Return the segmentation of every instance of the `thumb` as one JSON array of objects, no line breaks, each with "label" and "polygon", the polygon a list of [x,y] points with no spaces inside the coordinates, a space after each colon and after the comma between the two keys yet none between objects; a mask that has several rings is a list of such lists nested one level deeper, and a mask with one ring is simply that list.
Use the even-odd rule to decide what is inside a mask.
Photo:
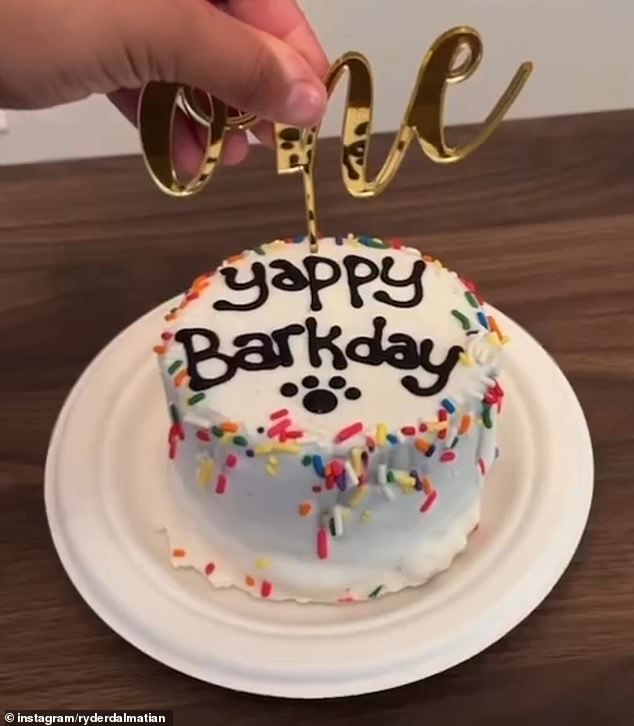
[{"label": "thumb", "polygon": [[327,97],[324,85],[304,58],[287,44],[271,35],[245,24],[202,0],[149,0],[143,4],[149,12],[139,19],[139,2],[127,4],[135,15],[135,22],[126,26],[126,54],[139,76],[139,84],[151,81],[175,82],[199,88],[219,98],[231,106],[277,122],[306,127],[319,123],[325,110]]}]

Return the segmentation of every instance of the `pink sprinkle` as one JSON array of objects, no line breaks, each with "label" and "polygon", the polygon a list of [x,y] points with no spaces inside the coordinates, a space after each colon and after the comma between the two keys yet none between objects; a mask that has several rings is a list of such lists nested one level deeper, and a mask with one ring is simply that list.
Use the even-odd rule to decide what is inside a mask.
[{"label": "pink sprinkle", "polygon": [[228,485],[228,477],[224,474],[220,473],[218,477],[216,489],[216,494],[223,494],[226,492]]},{"label": "pink sprinkle", "polygon": [[332,472],[326,476],[326,489],[328,490],[332,490],[335,486],[335,476]]},{"label": "pink sprinkle", "polygon": [[236,455],[232,453],[231,453],[227,456],[226,461],[226,466],[230,468],[234,468],[236,465],[238,461],[238,459]]},{"label": "pink sprinkle", "polygon": [[455,461],[457,457],[454,451],[445,451],[440,457],[440,461],[446,463]]},{"label": "pink sprinkle", "polygon": [[272,589],[272,585],[269,581],[265,580],[263,580],[261,586],[261,595],[263,598],[267,598],[271,595]]},{"label": "pink sprinkle", "polygon": [[211,562],[206,565],[205,569],[205,573],[208,577],[209,576],[214,572],[215,568],[215,563]]},{"label": "pink sprinkle", "polygon": [[370,453],[374,452],[376,446],[375,441],[371,436],[367,436],[366,439],[366,445]]},{"label": "pink sprinkle", "polygon": [[167,332],[163,332],[161,335],[162,340],[167,341],[171,340],[172,336],[173,337],[172,333],[165,331]]},{"label": "pink sprinkle", "polygon": [[281,421],[270,428],[267,432],[267,436],[270,438],[275,438],[287,429],[291,424],[291,420],[287,418]]},{"label": "pink sprinkle", "polygon": [[323,491],[322,487],[318,485],[314,485],[312,488],[312,490],[315,494],[319,494]]},{"label": "pink sprinkle", "polygon": [[317,541],[317,549],[318,557],[323,560],[328,558],[329,554],[329,537],[328,532],[325,528],[321,528],[318,530]]},{"label": "pink sprinkle", "polygon": [[293,430],[291,431],[284,431],[283,435],[285,439],[298,439],[304,436],[304,432],[302,431],[297,430]]},{"label": "pink sprinkle", "polygon": [[175,439],[171,439],[169,443],[169,459],[172,460],[176,458],[177,450],[177,442]]},{"label": "pink sprinkle", "polygon": [[419,432],[423,433],[427,431],[428,429],[427,424],[425,423],[420,423],[419,426]]},{"label": "pink sprinkle", "polygon": [[439,410],[438,414],[438,418],[440,422],[446,421],[448,416],[448,412],[444,408]]},{"label": "pink sprinkle", "polygon": [[412,436],[416,434],[416,430],[414,426],[404,426],[406,427],[402,427],[401,431],[404,435],[408,436]]},{"label": "pink sprinkle", "polygon": [[270,419],[272,420],[276,420],[283,417],[288,416],[289,412],[287,409],[281,409],[274,412],[270,415]]},{"label": "pink sprinkle", "polygon": [[482,458],[481,457],[478,461],[478,464],[480,468],[480,470],[483,476],[486,474],[486,469],[485,464]]},{"label": "pink sprinkle", "polygon": [[358,434],[362,432],[364,428],[363,422],[357,422],[341,430],[335,437],[335,443],[341,443]]},{"label": "pink sprinkle", "polygon": [[209,442],[211,439],[209,432],[208,432],[204,430],[200,430],[196,432],[196,437],[201,441],[205,442]]},{"label": "pink sprinkle", "polygon": [[424,513],[428,511],[432,506],[436,500],[438,495],[437,490],[433,490],[427,497],[421,506],[420,511]]}]

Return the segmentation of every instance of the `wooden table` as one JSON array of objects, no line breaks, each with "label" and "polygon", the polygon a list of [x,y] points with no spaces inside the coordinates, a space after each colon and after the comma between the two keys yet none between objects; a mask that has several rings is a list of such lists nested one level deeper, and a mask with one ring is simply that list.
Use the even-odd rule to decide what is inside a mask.
[{"label": "wooden table", "polygon": [[[360,202],[347,198],[339,181],[334,141],[320,147],[320,195],[323,231],[397,236],[438,256],[480,282],[485,295],[534,334],[556,358],[575,387],[588,416],[596,453],[596,494],[588,530],[569,570],[543,605],[507,637],[471,661],[424,682],[371,696],[321,703],[287,702],[237,694],[194,681],[147,658],[110,631],[84,604],[59,565],[47,528],[42,495],[43,473],[48,438],[63,400],[83,368],[107,341],[138,316],[185,287],[191,278],[232,251],[302,230],[300,178],[275,176],[272,157],[262,149],[240,170],[224,170],[208,192],[193,200],[176,202],[160,195],[149,183],[139,159],[125,158],[0,169],[0,564],[0,708],[175,708],[177,723],[258,724],[423,724],[540,724],[549,716],[558,724],[632,724],[634,710],[634,111],[590,116],[507,123],[473,159],[450,169],[433,166],[413,151],[394,186],[379,200]],[[376,150],[386,150],[387,139],[379,139]]]}]

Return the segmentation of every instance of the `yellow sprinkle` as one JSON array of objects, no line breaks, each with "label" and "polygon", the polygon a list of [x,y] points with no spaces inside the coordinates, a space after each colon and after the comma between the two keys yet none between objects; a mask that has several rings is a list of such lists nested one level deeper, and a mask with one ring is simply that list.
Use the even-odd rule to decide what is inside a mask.
[{"label": "yellow sprinkle", "polygon": [[363,471],[363,465],[362,458],[361,453],[362,455],[361,449],[355,447],[351,451],[351,462],[355,473],[358,477],[362,475]]},{"label": "yellow sprinkle", "polygon": [[488,334],[488,338],[489,342],[496,347],[501,347],[502,345],[502,341],[497,333],[493,332]]},{"label": "yellow sprinkle", "polygon": [[264,557],[260,557],[255,560],[255,565],[257,569],[267,569],[270,565],[270,560]]},{"label": "yellow sprinkle", "polygon": [[369,486],[365,485],[356,488],[354,493],[349,501],[351,507],[355,508],[361,504],[365,500],[368,495],[369,491]]},{"label": "yellow sprinkle", "polygon": [[276,468],[269,465],[265,468],[269,476],[273,477],[277,476],[277,468]]},{"label": "yellow sprinkle", "polygon": [[472,367],[475,362],[472,356],[465,352],[461,352],[459,358],[461,364],[467,367]]},{"label": "yellow sprinkle", "polygon": [[428,424],[428,430],[434,432],[439,432],[448,429],[449,425],[449,421],[439,421]]},{"label": "yellow sprinkle", "polygon": [[268,461],[270,465],[275,467],[279,464],[279,460],[276,456],[272,455],[270,455]]},{"label": "yellow sprinkle", "polygon": [[402,487],[407,488],[411,488],[415,487],[416,483],[415,478],[407,474],[396,474],[395,477],[396,482]]},{"label": "yellow sprinkle", "polygon": [[272,450],[277,452],[284,453],[288,453],[295,454],[300,452],[300,447],[298,444],[288,443],[277,443],[272,445]]},{"label": "yellow sprinkle", "polygon": [[363,522],[367,522],[371,521],[374,515],[373,514],[370,510],[366,510],[362,513],[361,518]]},{"label": "yellow sprinkle", "polygon": [[433,486],[429,477],[423,477],[422,482],[423,491],[428,495],[429,494],[433,491]]},{"label": "yellow sprinkle", "polygon": [[503,335],[502,338],[502,345],[505,345],[509,343],[511,339],[509,336],[505,335]]},{"label": "yellow sprinkle", "polygon": [[376,436],[378,446],[385,446],[386,443],[387,429],[386,425],[384,423],[380,423],[377,427]]},{"label": "yellow sprinkle", "polygon": [[280,239],[278,239],[264,245],[263,246],[267,248],[274,248],[287,245],[285,241]]},{"label": "yellow sprinkle", "polygon": [[201,486],[207,486],[213,477],[215,467],[215,463],[213,459],[206,456],[200,463],[198,470],[198,484]]},{"label": "yellow sprinkle", "polygon": [[271,444],[264,444],[257,447],[256,446],[255,453],[257,455],[265,455],[271,453],[273,450],[273,445]]}]

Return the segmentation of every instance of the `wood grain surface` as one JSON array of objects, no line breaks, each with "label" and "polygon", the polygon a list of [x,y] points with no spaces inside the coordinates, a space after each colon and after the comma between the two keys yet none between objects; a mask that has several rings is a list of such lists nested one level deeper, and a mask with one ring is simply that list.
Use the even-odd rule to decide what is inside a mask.
[{"label": "wood grain surface", "polygon": [[[168,200],[151,186],[137,157],[0,169],[0,708],[172,708],[178,724],[351,724],[361,721],[367,726],[389,724],[541,724],[550,716],[557,724],[633,724],[634,709],[634,111],[507,123],[477,155],[455,167],[436,167],[413,150],[395,184],[378,200],[359,202],[346,197],[339,179],[336,142],[321,142],[319,176],[322,232],[397,236],[434,254],[479,283],[486,297],[528,329],[552,353],[574,385],[589,420],[596,454],[596,492],[588,529],[568,571],[542,606],[504,639],[474,659],[426,681],[370,696],[319,703],[273,700],[234,693],[192,680],[147,658],[114,634],[91,612],[70,584],[53,550],[43,507],[43,470],[48,440],[61,404],[84,367],[115,334],[141,314],[184,288],[195,275],[244,247],[303,231],[300,178],[275,176],[272,156],[260,148],[241,169],[224,170],[204,195],[188,201]],[[389,139],[378,138],[375,151],[385,152]]]}]

